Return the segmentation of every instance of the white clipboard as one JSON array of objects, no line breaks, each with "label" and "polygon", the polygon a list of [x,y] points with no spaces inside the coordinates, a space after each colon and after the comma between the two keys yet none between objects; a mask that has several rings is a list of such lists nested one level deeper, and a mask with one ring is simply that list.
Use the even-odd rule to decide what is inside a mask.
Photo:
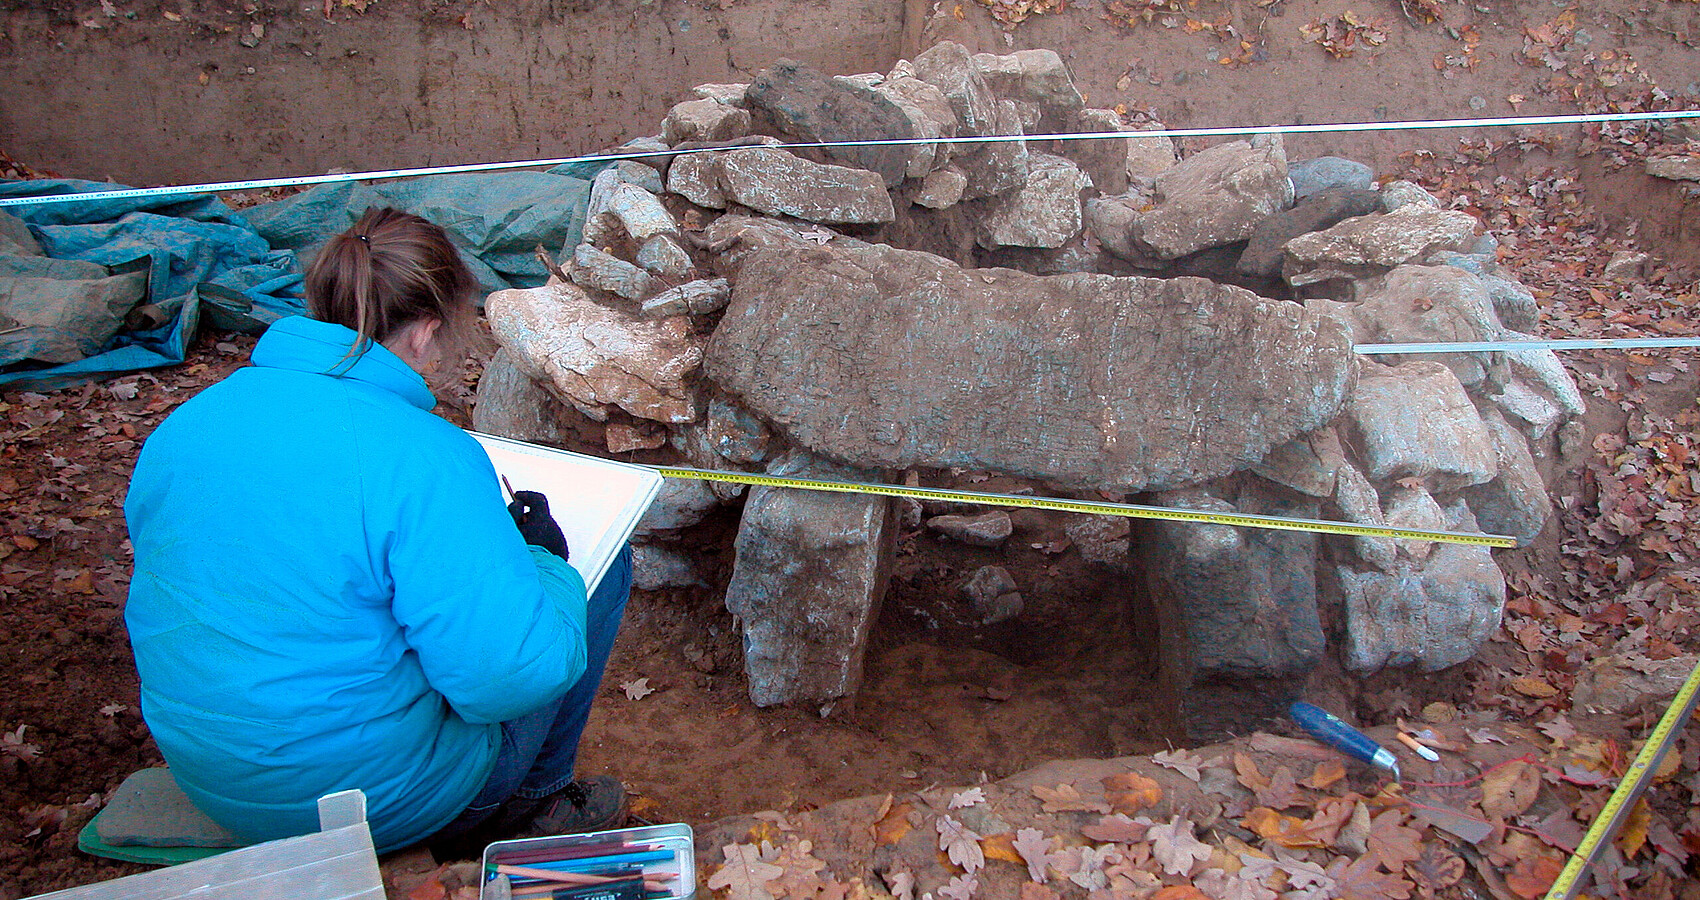
[{"label": "white clipboard", "polygon": [[[650,468],[476,432],[469,432],[486,450],[499,476],[505,477],[515,491],[533,490],[547,496],[550,512],[564,534],[569,551],[569,563],[582,575],[589,593],[594,591],[659,491],[664,477]],[[499,500],[505,507],[510,499],[503,493]]]}]

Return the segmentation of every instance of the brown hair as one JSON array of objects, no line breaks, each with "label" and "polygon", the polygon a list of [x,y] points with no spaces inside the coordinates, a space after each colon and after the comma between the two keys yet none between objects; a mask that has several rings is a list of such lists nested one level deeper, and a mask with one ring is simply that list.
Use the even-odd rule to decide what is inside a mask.
[{"label": "brown hair", "polygon": [[413,321],[436,318],[443,323],[438,333],[446,362],[453,363],[466,352],[474,326],[477,283],[444,229],[420,217],[388,208],[369,208],[350,229],[329,239],[306,272],[304,288],[310,317],[345,326],[359,334],[349,356],[358,357],[371,341],[384,342]]}]

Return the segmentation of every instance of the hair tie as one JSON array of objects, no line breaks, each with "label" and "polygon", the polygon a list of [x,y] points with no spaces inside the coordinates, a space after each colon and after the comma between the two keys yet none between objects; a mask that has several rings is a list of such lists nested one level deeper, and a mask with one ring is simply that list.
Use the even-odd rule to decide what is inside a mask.
[{"label": "hair tie", "polygon": [[362,234],[355,236],[364,243],[370,244],[368,235]]}]

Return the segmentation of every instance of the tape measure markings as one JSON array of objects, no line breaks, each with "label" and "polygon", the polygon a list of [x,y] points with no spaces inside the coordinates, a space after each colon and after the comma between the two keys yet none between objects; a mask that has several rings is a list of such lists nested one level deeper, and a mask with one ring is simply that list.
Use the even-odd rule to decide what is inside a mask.
[{"label": "tape measure markings", "polygon": [[1343,522],[1173,508],[1131,504],[870,483],[851,482],[676,467],[651,467],[665,477],[727,482],[758,486],[939,500],[1155,520],[1165,520],[1365,537],[1384,537],[1500,548],[1515,548],[1515,538],[1501,535],[1394,528]]},{"label": "tape measure markings", "polygon": [[[1069,141],[1160,137],[1231,136],[1413,130],[1652,121],[1700,117],[1700,109],[1676,111],[1345,123],[1188,128],[1125,132],[1085,132],[1046,134],[961,136],[948,139],[950,143],[977,143],[1043,140]],[[406,177],[553,166],[581,162],[605,162],[749,148],[703,147],[514,161],[454,165],[184,185],[20,197],[0,197],[0,207],[236,191]],[[775,149],[817,149],[864,146],[901,146],[940,143],[937,137],[772,144]]]},{"label": "tape measure markings", "polygon": [[1593,862],[1605,841],[1613,838],[1632,810],[1635,801],[1656,772],[1660,762],[1695,707],[1700,687],[1700,663],[1697,663],[1594,822],[1545,896],[1545,900],[1570,900],[1578,890],[1582,873]]}]

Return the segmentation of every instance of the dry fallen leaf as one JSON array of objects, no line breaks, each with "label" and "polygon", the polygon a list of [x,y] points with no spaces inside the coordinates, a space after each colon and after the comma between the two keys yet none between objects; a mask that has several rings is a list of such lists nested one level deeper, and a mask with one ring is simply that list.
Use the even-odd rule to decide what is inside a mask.
[{"label": "dry fallen leaf", "polygon": [[1152,760],[1158,764],[1176,771],[1196,783],[1201,777],[1201,768],[1205,763],[1202,757],[1189,753],[1183,749],[1178,751],[1162,751],[1152,755]]},{"label": "dry fallen leaf", "polygon": [[979,842],[981,836],[948,815],[939,816],[935,826],[938,832],[938,848],[946,853],[948,860],[970,874],[985,866],[985,857]]},{"label": "dry fallen leaf", "polygon": [[1120,813],[1103,817],[1097,824],[1084,826],[1080,830],[1082,835],[1093,841],[1111,843],[1132,844],[1145,840],[1148,828],[1154,823],[1143,817],[1136,820]]},{"label": "dry fallen leaf", "polygon": [[[1042,884],[1047,880],[1046,863],[1051,850],[1052,841],[1037,828],[1023,828],[1018,830],[1012,846],[1021,856],[1027,867],[1032,882]],[[1025,899],[1026,893],[1024,888],[1023,895]]]},{"label": "dry fallen leaf", "polygon": [[1433,898],[1438,890],[1455,884],[1463,877],[1466,865],[1460,857],[1434,843],[1425,848],[1423,854],[1406,866],[1406,873],[1415,882],[1421,897]]},{"label": "dry fallen leaf", "polygon": [[650,687],[647,676],[638,679],[622,682],[620,686],[628,700],[639,700],[654,692],[654,688]]},{"label": "dry fallen leaf", "polygon": [[1483,811],[1489,816],[1501,819],[1510,819],[1525,812],[1534,802],[1539,792],[1541,783],[1539,770],[1525,762],[1515,760],[1487,773],[1482,780],[1483,797],[1481,804]]},{"label": "dry fallen leaf", "polygon": [[909,818],[913,808],[911,804],[905,803],[891,807],[874,825],[874,831],[876,843],[883,846],[894,844],[903,838],[912,828]]},{"label": "dry fallen leaf", "polygon": [[1369,852],[1390,872],[1398,872],[1408,863],[1420,857],[1422,853],[1421,831],[1402,825],[1405,815],[1404,809],[1392,808],[1373,817],[1371,830],[1367,842]]},{"label": "dry fallen leaf", "polygon": [[1011,832],[1003,832],[982,838],[981,845],[984,856],[989,860],[996,860],[1013,863],[1019,865],[1024,864],[1025,859],[1014,846],[1015,834]]},{"label": "dry fallen leaf", "polygon": [[976,805],[985,802],[986,798],[984,789],[980,787],[974,787],[953,795],[947,805],[947,808],[952,810]]},{"label": "dry fallen leaf", "polygon": [[1169,823],[1153,825],[1147,832],[1147,839],[1152,843],[1152,855],[1169,875],[1188,876],[1198,864],[1208,861],[1212,854],[1211,848],[1196,839],[1193,830],[1193,823],[1177,815]]},{"label": "dry fallen leaf", "polygon": [[1563,869],[1563,863],[1544,854],[1518,859],[1505,878],[1506,886],[1524,900],[1534,900],[1547,892]]},{"label": "dry fallen leaf", "polygon": [[728,889],[731,900],[773,900],[773,895],[765,885],[785,873],[779,866],[762,861],[759,847],[747,844],[730,844],[722,848],[726,861],[708,880],[709,887],[715,889]]},{"label": "dry fallen leaf", "polygon": [[1318,791],[1325,790],[1345,778],[1346,771],[1342,762],[1338,760],[1328,760],[1317,764],[1312,775],[1300,783],[1304,786]]},{"label": "dry fallen leaf", "polygon": [[1102,780],[1107,799],[1115,812],[1131,815],[1155,806],[1163,799],[1162,787],[1153,779],[1135,772],[1128,772],[1109,776]]},{"label": "dry fallen leaf", "polygon": [[1514,691],[1529,697],[1539,699],[1550,698],[1558,694],[1558,689],[1544,680],[1530,675],[1523,675],[1511,679],[1508,684]]},{"label": "dry fallen leaf", "polygon": [[1062,784],[1053,789],[1037,785],[1032,788],[1032,792],[1043,801],[1043,811],[1052,813],[1077,811],[1103,813],[1111,812],[1104,803],[1089,802],[1084,799],[1077,788],[1071,784]]}]

